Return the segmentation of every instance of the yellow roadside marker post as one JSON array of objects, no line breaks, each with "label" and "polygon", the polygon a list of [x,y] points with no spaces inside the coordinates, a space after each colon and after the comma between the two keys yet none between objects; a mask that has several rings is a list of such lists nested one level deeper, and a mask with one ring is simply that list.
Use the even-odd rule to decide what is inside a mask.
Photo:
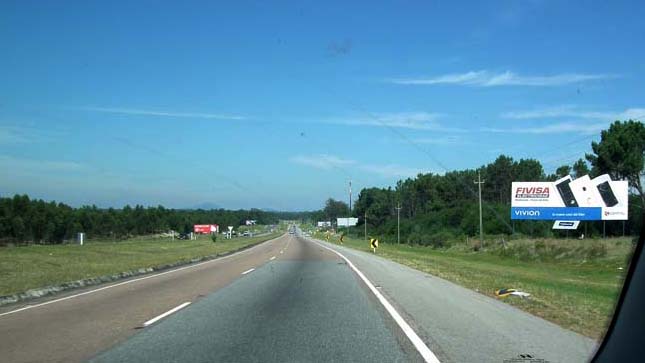
[{"label": "yellow roadside marker post", "polygon": [[370,245],[373,251],[373,253],[376,253],[376,249],[378,248],[378,243],[379,243],[378,239],[370,238]]}]

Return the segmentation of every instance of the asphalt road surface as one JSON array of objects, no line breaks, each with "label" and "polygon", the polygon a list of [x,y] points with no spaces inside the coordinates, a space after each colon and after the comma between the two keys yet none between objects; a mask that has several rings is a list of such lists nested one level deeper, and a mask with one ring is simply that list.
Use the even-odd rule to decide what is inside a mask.
[{"label": "asphalt road surface", "polygon": [[[75,291],[49,300],[33,301],[31,306],[14,306],[0,310],[0,361],[13,362],[55,361],[60,362],[90,361],[103,362],[290,362],[330,361],[341,362],[395,362],[422,361],[418,343],[428,348],[441,362],[504,362],[524,354],[554,362],[586,361],[596,348],[593,341],[495,300],[434,277],[373,255],[322,242],[291,235],[286,235],[249,249],[223,258],[97,288]],[[398,312],[410,326],[420,342],[416,342],[396,317]],[[333,250],[348,258],[349,263]],[[387,301],[379,300],[380,293]]]}]

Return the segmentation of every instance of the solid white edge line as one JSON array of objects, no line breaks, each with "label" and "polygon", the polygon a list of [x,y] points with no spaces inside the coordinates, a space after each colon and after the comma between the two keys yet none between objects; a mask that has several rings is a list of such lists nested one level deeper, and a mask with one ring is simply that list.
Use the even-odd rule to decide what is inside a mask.
[{"label": "solid white edge line", "polygon": [[349,259],[339,252],[316,241],[309,240],[328,250],[335,253],[344,260],[369,288],[388,312],[417,350],[426,362],[436,363],[440,362],[436,356],[397,311],[391,304],[375,287],[366,277]]},{"label": "solid white edge line", "polygon": [[182,304],[158,316],[145,322],[142,326],[146,327],[169,315],[191,304],[191,302],[186,302]]},{"label": "solid white edge line", "polygon": [[255,268],[252,268],[242,273],[242,275],[245,275],[255,270]]},{"label": "solid white edge line", "polygon": [[51,304],[86,295],[127,284],[161,276],[191,268],[195,268],[204,264],[211,263],[223,260],[227,258],[233,257],[239,254],[248,252],[264,245],[265,242],[270,242],[284,236],[282,235],[271,240],[268,240],[250,248],[239,251],[232,254],[216,258],[202,262],[154,274],[126,281],[80,293],[56,299],[33,305],[29,305],[18,309],[9,311],[4,313],[0,313],[0,317],[11,314]]}]

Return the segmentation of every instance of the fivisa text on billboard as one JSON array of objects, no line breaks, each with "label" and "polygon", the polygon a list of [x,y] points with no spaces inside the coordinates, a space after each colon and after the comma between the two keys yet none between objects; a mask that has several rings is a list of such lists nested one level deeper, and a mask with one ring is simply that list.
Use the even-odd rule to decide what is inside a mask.
[{"label": "fivisa text on billboard", "polygon": [[574,179],[570,176],[566,176],[554,182],[512,182],[511,211],[511,219],[518,220],[544,220],[567,221],[598,220],[628,220],[628,181],[612,181],[609,175],[605,174],[592,179],[587,175]]}]

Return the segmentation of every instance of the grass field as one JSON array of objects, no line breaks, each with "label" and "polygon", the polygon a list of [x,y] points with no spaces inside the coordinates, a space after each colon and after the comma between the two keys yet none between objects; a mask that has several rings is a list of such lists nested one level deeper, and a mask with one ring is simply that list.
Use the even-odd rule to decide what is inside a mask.
[{"label": "grass field", "polygon": [[[509,241],[506,248],[500,246],[476,252],[464,243],[447,248],[434,249],[429,247],[389,244],[381,244],[376,254],[397,262],[451,281],[489,296],[493,296],[496,290],[502,288],[515,288],[530,293],[532,297],[525,299],[513,296],[503,299],[508,303],[567,328],[596,339],[603,335],[613,311],[627,268],[628,261],[633,251],[633,245],[630,238],[616,238],[603,240],[525,240]],[[344,237],[345,245],[356,249],[372,252],[366,241]]]},{"label": "grass field", "polygon": [[0,296],[23,292],[29,289],[47,286],[76,280],[96,277],[183,261],[189,261],[195,258],[219,254],[235,250],[263,241],[277,237],[280,232],[259,237],[241,237],[228,240],[219,237],[216,243],[213,243],[209,236],[201,236],[196,241],[178,240],[172,241],[168,238],[140,238],[117,242],[89,242],[82,246],[76,245],[36,245],[0,248]]}]

